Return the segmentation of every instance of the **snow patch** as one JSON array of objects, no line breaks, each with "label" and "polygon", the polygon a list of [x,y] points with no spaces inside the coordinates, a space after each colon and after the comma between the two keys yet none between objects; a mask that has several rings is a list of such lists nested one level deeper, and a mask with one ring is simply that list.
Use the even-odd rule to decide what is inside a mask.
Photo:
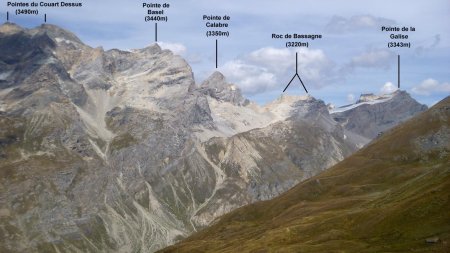
[{"label": "snow patch", "polygon": [[62,38],[57,37],[56,39],[55,37],[55,41],[58,43],[74,44],[79,44],[73,41]]},{"label": "snow patch", "polygon": [[393,98],[395,96],[395,92],[391,94],[387,94],[378,96],[378,95],[369,94],[365,94],[361,95],[360,99],[354,104],[344,106],[336,108],[329,110],[330,114],[344,112],[353,109],[362,105],[367,104],[372,105],[386,102]]},{"label": "snow patch", "polygon": [[6,80],[13,72],[13,70],[9,71],[8,71],[1,73],[0,74],[0,80]]}]

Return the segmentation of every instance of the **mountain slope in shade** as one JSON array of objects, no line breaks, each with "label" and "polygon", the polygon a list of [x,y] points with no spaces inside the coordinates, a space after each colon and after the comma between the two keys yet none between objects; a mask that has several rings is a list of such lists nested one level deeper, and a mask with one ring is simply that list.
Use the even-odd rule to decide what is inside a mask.
[{"label": "mountain slope in shade", "polygon": [[224,216],[212,226],[161,252],[449,252],[450,242],[450,96],[427,111],[394,128],[369,145],[328,170],[303,182],[275,199],[256,203],[236,210]]}]

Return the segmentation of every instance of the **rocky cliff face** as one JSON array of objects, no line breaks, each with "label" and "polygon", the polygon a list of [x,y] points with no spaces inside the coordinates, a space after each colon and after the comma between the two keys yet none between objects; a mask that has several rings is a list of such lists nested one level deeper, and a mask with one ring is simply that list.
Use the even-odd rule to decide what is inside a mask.
[{"label": "rocky cliff face", "polygon": [[345,129],[332,118],[323,102],[310,97],[284,97],[264,108],[244,99],[238,88],[228,83],[220,73],[215,73],[199,87],[195,84],[191,68],[183,59],[156,45],[133,51],[107,50],[85,46],[74,34],[52,25],[43,25],[34,29],[27,29],[8,23],[0,27],[0,249],[3,252],[152,252],[174,242],[207,225],[219,216],[245,204],[274,197],[288,189],[298,182],[315,174],[348,156],[367,140]]},{"label": "rocky cliff face", "polygon": [[[104,51],[100,48],[91,48],[83,44],[73,35],[57,27],[46,25],[28,31],[9,23],[1,27],[0,41],[2,70],[1,94],[2,106],[2,153],[1,171],[2,175],[2,251],[44,251],[69,250],[92,251],[113,249],[127,251],[138,249],[152,251],[172,241],[179,235],[185,235],[188,231],[173,211],[162,208],[168,200],[159,200],[156,194],[165,195],[163,187],[154,191],[149,183],[151,179],[162,184],[163,176],[155,176],[160,170],[178,162],[186,147],[191,125],[202,123],[207,126],[209,119],[202,110],[209,110],[199,95],[187,93],[194,84],[191,70],[184,60],[167,51],[161,50],[157,45],[132,52],[125,52],[116,50]],[[198,168],[208,167],[199,164]]]}]

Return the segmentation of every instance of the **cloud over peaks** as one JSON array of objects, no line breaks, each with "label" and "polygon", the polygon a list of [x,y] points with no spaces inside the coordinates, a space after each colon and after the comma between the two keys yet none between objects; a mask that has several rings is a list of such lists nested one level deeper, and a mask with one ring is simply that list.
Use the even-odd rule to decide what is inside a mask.
[{"label": "cloud over peaks", "polygon": [[450,94],[450,83],[448,82],[440,82],[434,79],[430,78],[429,78],[412,88],[412,92],[419,95],[429,96],[435,93],[439,93]]},{"label": "cloud over peaks", "polygon": [[385,49],[369,49],[369,50],[359,55],[352,57],[351,60],[344,68],[350,71],[354,70],[356,68],[369,68],[388,69],[395,60],[395,53],[389,50]]},{"label": "cloud over peaks", "polygon": [[380,29],[381,26],[387,26],[394,25],[397,23],[393,20],[379,17],[375,17],[371,15],[357,15],[347,18],[340,16],[333,16],[329,23],[325,27],[325,31],[331,33],[344,33],[358,31],[373,29]]},{"label": "cloud over peaks", "polygon": [[175,54],[179,55],[183,55],[185,54],[187,50],[185,46],[184,45],[180,43],[162,42],[158,42],[158,44],[161,48],[162,49],[167,49],[171,51]]},{"label": "cloud over peaks", "polygon": [[381,94],[388,94],[392,93],[398,89],[397,86],[396,86],[391,82],[386,82],[383,86],[380,91],[381,91]]},{"label": "cloud over peaks", "polygon": [[296,53],[298,53],[298,72],[305,84],[310,87],[320,88],[331,83],[336,76],[334,63],[330,60],[322,50],[302,48],[294,50],[282,48],[265,47],[254,51],[238,59],[225,63],[221,70],[231,81],[235,83],[247,94],[255,94],[279,88],[281,90],[292,77],[295,73]]}]

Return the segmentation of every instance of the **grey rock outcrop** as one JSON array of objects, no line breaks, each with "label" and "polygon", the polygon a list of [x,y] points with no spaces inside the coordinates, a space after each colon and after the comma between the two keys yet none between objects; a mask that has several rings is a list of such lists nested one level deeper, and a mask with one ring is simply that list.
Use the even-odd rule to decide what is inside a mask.
[{"label": "grey rock outcrop", "polygon": [[221,101],[229,102],[236,105],[246,105],[250,102],[243,97],[240,89],[235,85],[228,83],[222,73],[216,71],[207,79],[202,83],[199,89],[201,92],[214,98]]}]

